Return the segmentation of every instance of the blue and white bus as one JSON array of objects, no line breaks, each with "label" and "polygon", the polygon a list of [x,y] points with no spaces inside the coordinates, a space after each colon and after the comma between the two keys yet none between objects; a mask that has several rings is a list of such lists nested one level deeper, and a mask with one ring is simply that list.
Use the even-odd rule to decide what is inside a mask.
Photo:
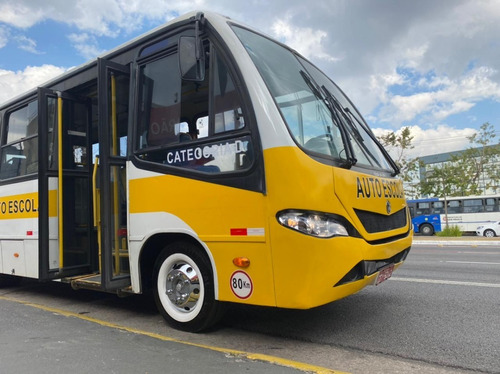
[{"label": "blue and white bus", "polygon": [[[414,232],[424,235],[432,235],[443,230],[447,223],[451,226],[458,226],[462,232],[475,232],[477,227],[487,222],[500,220],[500,195],[490,195],[488,196],[475,196],[459,197],[439,198],[430,198],[410,200],[407,201],[411,216]],[[445,201],[447,208],[445,210]]]}]

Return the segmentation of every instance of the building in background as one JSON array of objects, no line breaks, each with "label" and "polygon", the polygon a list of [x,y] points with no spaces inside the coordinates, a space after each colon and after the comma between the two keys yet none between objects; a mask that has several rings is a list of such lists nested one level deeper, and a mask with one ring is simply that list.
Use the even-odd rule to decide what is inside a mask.
[{"label": "building in background", "polygon": [[[465,151],[453,151],[455,152],[450,152],[420,157],[421,165],[419,169],[419,177],[420,181],[424,181],[429,172],[432,168],[439,167],[439,165],[444,164],[451,161],[454,157],[462,155]],[[488,195],[495,194],[500,192],[500,186],[497,182],[493,187],[485,188],[491,181],[489,175],[483,171],[483,175],[480,177],[479,184],[480,190],[482,191],[481,195]],[[500,158],[498,156],[493,164],[499,171],[496,173],[500,172]],[[486,146],[489,147],[496,147],[499,145],[494,145],[492,146]],[[487,168],[492,163],[485,165]],[[481,151],[482,147],[479,147],[477,149]]]}]

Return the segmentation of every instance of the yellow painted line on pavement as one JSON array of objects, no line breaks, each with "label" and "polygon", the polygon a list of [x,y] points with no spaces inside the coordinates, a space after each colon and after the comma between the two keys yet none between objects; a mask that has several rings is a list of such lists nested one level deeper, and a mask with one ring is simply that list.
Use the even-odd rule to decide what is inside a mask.
[{"label": "yellow painted line on pavement", "polygon": [[349,373],[308,364],[286,359],[264,354],[253,353],[242,351],[195,343],[181,340],[158,334],[129,327],[124,326],[83,315],[77,313],[33,303],[5,296],[0,296],[0,300],[4,300],[18,303],[42,310],[58,314],[67,317],[72,317],[98,324],[107,327],[121,330],[136,334],[147,336],[155,339],[177,343],[210,350],[243,358],[253,361],[260,361],[296,369],[305,372],[319,374],[349,374]]}]

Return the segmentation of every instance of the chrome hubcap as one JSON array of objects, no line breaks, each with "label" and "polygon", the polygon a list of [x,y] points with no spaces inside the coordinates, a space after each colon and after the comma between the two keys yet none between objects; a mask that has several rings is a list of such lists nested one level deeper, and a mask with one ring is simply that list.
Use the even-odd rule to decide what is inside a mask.
[{"label": "chrome hubcap", "polygon": [[186,263],[179,263],[172,267],[168,273],[166,281],[166,295],[174,306],[179,310],[188,312],[195,307],[199,299],[200,293],[200,287],[198,275],[192,266]]}]

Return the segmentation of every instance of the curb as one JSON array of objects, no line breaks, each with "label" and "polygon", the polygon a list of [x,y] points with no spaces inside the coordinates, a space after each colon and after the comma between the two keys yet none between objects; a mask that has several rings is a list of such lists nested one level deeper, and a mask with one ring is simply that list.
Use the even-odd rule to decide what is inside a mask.
[{"label": "curb", "polygon": [[413,240],[412,245],[426,245],[449,246],[459,245],[470,246],[495,246],[500,248],[500,240],[490,240],[486,241],[482,240]]}]

